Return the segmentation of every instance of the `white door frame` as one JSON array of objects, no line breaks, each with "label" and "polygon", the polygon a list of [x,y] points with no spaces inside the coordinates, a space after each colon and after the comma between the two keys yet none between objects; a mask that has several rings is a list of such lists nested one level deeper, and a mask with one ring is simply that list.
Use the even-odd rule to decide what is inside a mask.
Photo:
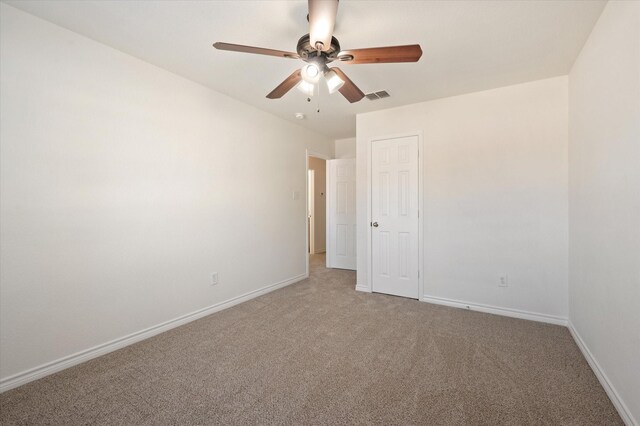
[{"label": "white door frame", "polygon": [[308,244],[309,250],[309,254],[315,254],[315,203],[314,196],[311,192],[315,193],[315,170],[307,170],[308,187],[307,204],[307,213],[308,223],[307,225],[309,242]]},{"label": "white door frame", "polygon": [[[424,296],[424,240],[423,236],[424,232],[424,205],[423,194],[424,190],[423,161],[423,131],[415,131],[411,132],[387,135],[372,138],[368,141],[367,150],[367,222],[365,225],[367,228],[366,236],[367,240],[367,281],[368,289],[364,291],[372,292],[373,264],[372,241],[372,231],[371,222],[373,221],[372,214],[372,144],[376,141],[414,136],[418,137],[418,222],[419,226],[418,233],[419,260],[418,258],[419,274],[418,282],[419,284],[419,300],[422,300]],[[360,291],[365,289],[358,288]]]},{"label": "white door frame", "polygon": [[326,161],[331,159],[331,157],[327,155],[307,149],[305,151],[305,210],[304,208],[305,216],[305,222],[306,228],[305,237],[304,252],[306,277],[310,276],[309,275],[309,252],[308,254],[309,241],[308,208],[308,199],[309,195],[308,191],[309,187],[309,180],[308,176],[309,166],[309,157],[314,157],[322,159]]}]

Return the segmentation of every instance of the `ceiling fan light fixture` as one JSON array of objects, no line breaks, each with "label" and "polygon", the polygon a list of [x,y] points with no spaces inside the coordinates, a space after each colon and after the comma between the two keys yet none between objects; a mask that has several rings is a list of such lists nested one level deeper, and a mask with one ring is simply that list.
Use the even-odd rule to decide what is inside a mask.
[{"label": "ceiling fan light fixture", "polygon": [[[295,70],[282,82],[265,96],[269,99],[280,99],[295,87],[307,96],[307,101],[310,102],[320,79],[324,78],[330,93],[338,91],[350,103],[358,102],[366,96],[341,69],[335,66],[330,70],[327,65],[335,61],[352,64],[374,64],[416,62],[421,58],[423,52],[419,44],[353,49],[342,51],[338,39],[333,36],[339,0],[308,0],[308,11],[309,33],[300,37],[296,46],[296,52],[291,52],[245,45],[217,42],[213,44],[214,48],[221,50],[296,59],[306,62],[301,68]],[[382,94],[374,93],[375,98],[383,98]],[[320,96],[320,87],[318,87],[318,96]]]},{"label": "ceiling fan light fixture", "polygon": [[308,64],[303,66],[301,70],[301,74],[304,81],[308,82],[313,84],[318,82],[320,77],[320,70],[317,65],[313,64]]},{"label": "ceiling fan light fixture", "polygon": [[337,91],[344,85],[345,81],[340,78],[335,71],[330,70],[325,73],[325,78],[330,95]]},{"label": "ceiling fan light fixture", "polygon": [[303,93],[308,96],[313,96],[315,89],[315,85],[312,83],[303,80],[298,83],[297,88]]}]

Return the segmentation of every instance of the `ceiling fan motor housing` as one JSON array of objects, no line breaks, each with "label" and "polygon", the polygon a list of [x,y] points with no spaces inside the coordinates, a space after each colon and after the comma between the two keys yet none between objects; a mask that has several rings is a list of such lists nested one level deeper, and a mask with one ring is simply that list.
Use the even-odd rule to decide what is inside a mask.
[{"label": "ceiling fan motor housing", "polygon": [[335,37],[332,36],[330,48],[324,51],[316,49],[316,47],[311,44],[309,33],[300,38],[297,44],[297,52],[301,59],[306,62],[315,64],[320,69],[324,69],[327,63],[329,63],[337,59],[337,56],[340,51],[340,45],[338,41]]}]

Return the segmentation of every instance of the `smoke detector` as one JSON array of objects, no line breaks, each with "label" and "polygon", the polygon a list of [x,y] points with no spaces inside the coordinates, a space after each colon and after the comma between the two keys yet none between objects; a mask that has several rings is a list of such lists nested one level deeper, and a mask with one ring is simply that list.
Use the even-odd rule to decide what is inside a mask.
[{"label": "smoke detector", "polygon": [[295,118],[299,120],[303,120],[305,117],[306,116],[302,113],[296,113],[295,116]]}]

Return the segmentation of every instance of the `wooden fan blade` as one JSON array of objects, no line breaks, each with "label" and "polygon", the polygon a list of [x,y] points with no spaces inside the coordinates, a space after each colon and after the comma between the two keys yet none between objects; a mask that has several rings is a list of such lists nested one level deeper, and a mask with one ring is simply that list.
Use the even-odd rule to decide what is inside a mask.
[{"label": "wooden fan blade", "polygon": [[349,64],[389,63],[410,62],[417,62],[422,55],[422,51],[420,45],[408,45],[358,49],[348,50],[342,51],[338,54],[338,58],[341,62]]},{"label": "wooden fan blade", "polygon": [[226,43],[222,42],[217,42],[212,45],[217,49],[223,50],[247,53],[258,54],[281,57],[293,59],[299,59],[299,55],[295,53],[272,49],[263,48],[251,46],[247,46],[235,44]]},{"label": "wooden fan blade", "polygon": [[363,92],[349,79],[343,71],[336,67],[332,67],[331,70],[335,71],[338,76],[344,81],[344,85],[338,90],[350,103],[354,103],[359,101],[365,96]]},{"label": "wooden fan blade", "polygon": [[321,50],[326,51],[330,49],[332,37],[336,19],[338,4],[339,0],[308,0],[309,20],[309,28],[310,42],[311,46],[316,47],[316,43],[321,42],[322,46]]},{"label": "wooden fan blade", "polygon": [[297,69],[272,91],[266,97],[270,99],[276,99],[280,98],[299,83],[301,79],[301,73],[300,69]]}]

